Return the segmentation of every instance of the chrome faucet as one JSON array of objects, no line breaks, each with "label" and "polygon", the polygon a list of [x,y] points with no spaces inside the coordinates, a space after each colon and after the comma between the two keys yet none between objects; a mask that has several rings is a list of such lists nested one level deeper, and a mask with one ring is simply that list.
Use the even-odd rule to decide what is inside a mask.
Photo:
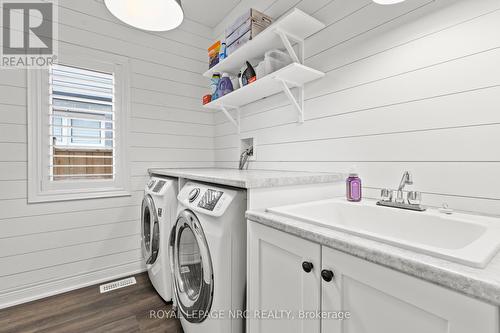
[{"label": "chrome faucet", "polygon": [[405,209],[417,211],[425,211],[426,209],[421,206],[422,196],[420,192],[414,191],[404,192],[406,185],[412,185],[413,183],[412,175],[409,171],[405,171],[399,185],[397,190],[383,189],[381,191],[381,200],[377,202],[377,205],[395,208]]},{"label": "chrome faucet", "polygon": [[410,172],[409,171],[405,171],[400,182],[397,193],[397,199],[395,199],[399,202],[404,202],[403,193],[404,193],[404,189],[406,185],[413,185],[413,178]]}]

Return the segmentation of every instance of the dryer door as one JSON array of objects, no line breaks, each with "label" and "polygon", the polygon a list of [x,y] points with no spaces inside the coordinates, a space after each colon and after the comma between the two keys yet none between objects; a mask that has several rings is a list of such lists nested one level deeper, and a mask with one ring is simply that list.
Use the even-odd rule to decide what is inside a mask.
[{"label": "dryer door", "polygon": [[[147,263],[148,264],[153,263],[156,258],[158,254],[158,242],[159,237],[158,233],[159,231],[158,218],[156,214],[156,210],[153,199],[148,193],[144,198],[142,203],[141,216],[141,228],[142,246],[143,256]],[[156,250],[152,247],[156,245]]]},{"label": "dryer door", "polygon": [[208,315],[211,309],[213,298],[214,279],[212,263],[208,246],[202,227],[197,217],[190,210],[184,210],[179,216],[170,236],[170,258],[174,281],[175,294],[179,309],[186,320],[192,323],[199,323],[204,321]]}]

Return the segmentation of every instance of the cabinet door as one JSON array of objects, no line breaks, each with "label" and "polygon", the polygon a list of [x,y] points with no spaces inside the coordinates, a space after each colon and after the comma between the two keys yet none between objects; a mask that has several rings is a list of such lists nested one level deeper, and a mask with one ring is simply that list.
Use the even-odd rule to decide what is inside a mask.
[{"label": "cabinet door", "polygon": [[[320,311],[320,262],[321,249],[320,245],[313,243],[280,231],[249,221],[248,226],[248,268],[248,304],[249,316],[267,316],[275,311],[278,318],[247,318],[248,332],[253,333],[320,333],[320,319],[300,320],[301,311]],[[308,274],[303,268],[303,262],[312,263],[312,269]]]},{"label": "cabinet door", "polygon": [[336,277],[330,282],[322,281],[322,311],[332,312],[340,310],[351,312],[351,318],[343,321],[329,319],[322,321],[322,333],[458,333],[470,333],[474,332],[489,333],[499,333],[498,308],[436,285],[396,271],[323,246],[322,251],[322,268],[333,271]]}]

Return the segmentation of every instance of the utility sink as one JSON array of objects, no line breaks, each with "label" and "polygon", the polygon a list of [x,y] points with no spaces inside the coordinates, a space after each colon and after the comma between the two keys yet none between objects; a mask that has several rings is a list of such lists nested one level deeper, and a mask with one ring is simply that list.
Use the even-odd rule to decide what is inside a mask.
[{"label": "utility sink", "polygon": [[387,243],[392,245],[438,257],[469,266],[479,268],[484,268],[500,248],[500,218],[480,216],[457,213],[447,215],[436,210],[428,210],[424,212],[417,212],[399,209],[377,206],[376,201],[366,200],[359,203],[353,203],[338,198],[266,209],[268,212],[304,221],[324,227]]}]

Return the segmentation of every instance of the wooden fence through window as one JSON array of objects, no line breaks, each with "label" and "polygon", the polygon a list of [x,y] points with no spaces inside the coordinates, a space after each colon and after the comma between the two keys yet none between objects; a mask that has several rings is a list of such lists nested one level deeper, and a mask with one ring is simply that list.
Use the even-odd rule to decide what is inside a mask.
[{"label": "wooden fence through window", "polygon": [[[82,149],[60,148],[54,148],[53,169],[54,180],[83,179],[112,179],[113,177],[113,151],[110,149]],[[80,177],[75,175],[81,175]]]}]

